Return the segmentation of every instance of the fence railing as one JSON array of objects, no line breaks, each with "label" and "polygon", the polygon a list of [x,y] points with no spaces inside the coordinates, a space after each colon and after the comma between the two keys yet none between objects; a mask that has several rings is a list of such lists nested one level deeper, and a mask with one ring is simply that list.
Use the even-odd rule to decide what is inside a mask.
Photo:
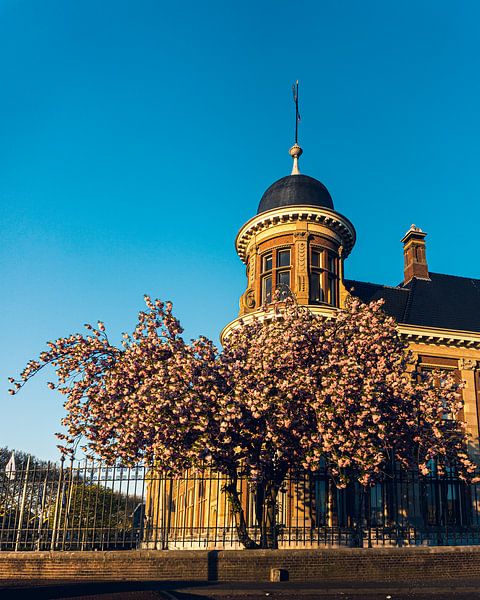
[{"label": "fence railing", "polygon": [[[178,549],[235,548],[240,546],[233,516],[224,489],[225,481],[220,475],[207,472],[186,472],[182,478],[169,478],[144,465],[130,468],[86,460],[43,464],[27,462],[15,471],[0,470],[0,550],[111,550],[139,548]],[[327,471],[291,474],[278,494],[275,515],[275,536],[279,547],[410,545],[451,545],[480,544],[480,485],[464,484],[452,473],[439,477],[435,472],[424,478],[416,473],[392,468],[379,484],[367,490],[353,484],[342,490],[337,489]],[[260,541],[259,515],[256,495],[246,480],[240,480],[237,488],[250,539]]]}]

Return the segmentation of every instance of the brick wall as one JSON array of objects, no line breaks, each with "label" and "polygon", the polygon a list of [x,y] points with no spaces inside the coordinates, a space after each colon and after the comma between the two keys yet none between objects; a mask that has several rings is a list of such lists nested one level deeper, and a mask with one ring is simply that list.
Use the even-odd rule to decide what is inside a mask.
[{"label": "brick wall", "polygon": [[427,581],[480,578],[480,547],[423,547],[418,548],[351,549],[347,548],[309,550],[245,551],[158,551],[78,552],[0,552],[0,580],[36,579],[53,580],[113,581],[136,580],[245,581],[269,581],[271,568],[287,569],[291,581],[323,581],[328,580],[393,582],[411,579]]}]

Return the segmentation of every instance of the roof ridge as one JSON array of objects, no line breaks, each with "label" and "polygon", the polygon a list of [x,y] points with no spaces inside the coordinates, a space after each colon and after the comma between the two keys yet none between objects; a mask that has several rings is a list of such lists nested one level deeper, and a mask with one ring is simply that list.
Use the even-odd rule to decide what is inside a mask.
[{"label": "roof ridge", "polygon": [[371,282],[358,280],[350,279],[346,279],[343,281],[347,281],[361,283],[380,287],[388,289],[391,289],[405,291],[409,291],[408,288],[401,287],[397,286],[393,286]]},{"label": "roof ridge", "polygon": [[443,273],[439,273],[431,272],[430,270],[429,274],[432,275],[440,275],[440,276],[453,278],[464,279],[469,280],[480,283],[480,278],[475,278],[467,276],[454,275]]},{"label": "roof ridge", "polygon": [[383,285],[384,288],[388,289],[392,289],[401,291],[405,291],[409,292],[410,291],[409,289],[404,287],[396,286]]}]

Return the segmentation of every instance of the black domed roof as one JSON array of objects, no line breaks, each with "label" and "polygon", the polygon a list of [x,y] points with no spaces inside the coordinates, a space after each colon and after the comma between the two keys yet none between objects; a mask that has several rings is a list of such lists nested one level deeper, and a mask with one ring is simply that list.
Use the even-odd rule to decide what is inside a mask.
[{"label": "black domed roof", "polygon": [[284,177],[273,183],[264,193],[260,201],[257,214],[276,208],[294,205],[310,205],[334,209],[332,198],[326,187],[319,181],[309,176],[300,174],[295,174]]}]

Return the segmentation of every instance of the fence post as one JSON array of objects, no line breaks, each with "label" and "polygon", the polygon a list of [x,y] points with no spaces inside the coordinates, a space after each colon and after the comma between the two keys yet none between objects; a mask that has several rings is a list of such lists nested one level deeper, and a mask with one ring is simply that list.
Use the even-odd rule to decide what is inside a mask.
[{"label": "fence post", "polygon": [[24,475],[24,482],[21,501],[20,511],[19,516],[19,520],[17,524],[17,530],[15,547],[15,551],[18,551],[20,543],[22,529],[23,519],[25,504],[27,488],[31,456],[30,458],[30,454],[27,459],[27,463],[26,468]]},{"label": "fence post", "polygon": [[[37,551],[41,550],[42,537],[42,533],[45,517],[45,507],[46,495],[47,483],[49,478],[50,464],[48,461],[46,470],[44,476],[40,505],[40,510],[38,518],[38,525],[36,547]],[[47,522],[48,524],[48,517]]]},{"label": "fence post", "polygon": [[63,484],[63,470],[65,458],[63,454],[60,461],[60,470],[58,484],[56,499],[55,504],[55,508],[53,524],[52,531],[51,550],[55,549],[57,535],[58,531],[59,513],[59,508],[61,511],[61,500],[60,502],[61,495],[61,491]]}]

